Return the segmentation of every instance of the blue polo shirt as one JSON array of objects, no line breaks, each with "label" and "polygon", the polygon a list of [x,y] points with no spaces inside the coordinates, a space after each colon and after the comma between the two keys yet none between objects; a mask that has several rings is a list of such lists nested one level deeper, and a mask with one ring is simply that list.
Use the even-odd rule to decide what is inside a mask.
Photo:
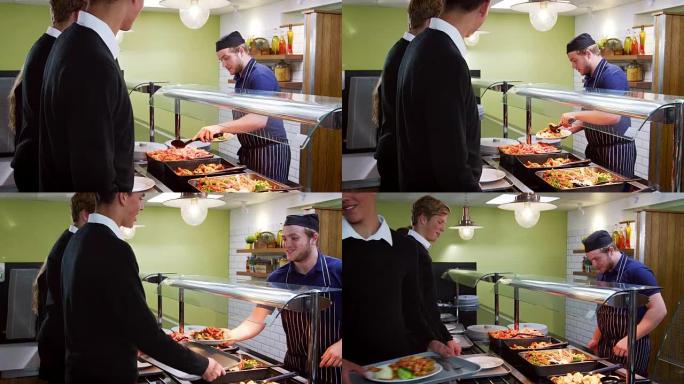
[{"label": "blue polo shirt", "polygon": [[[252,58],[244,68],[241,73],[235,74],[234,79],[236,83],[236,89],[241,89],[280,92],[279,84],[272,70],[268,67],[262,64],[258,63]],[[287,138],[284,128],[282,119],[269,118],[265,128],[254,133],[260,136],[281,139]],[[238,112],[233,114],[235,119],[241,117],[243,114]],[[241,78],[246,75],[246,78]]]},{"label": "blue polo shirt", "polygon": [[[619,283],[650,286],[659,286],[652,270],[639,261],[622,254],[620,259],[613,270],[598,274],[597,281],[611,282],[615,283],[617,279],[620,267],[624,261],[625,265]],[[661,291],[660,289],[654,289],[650,290],[642,291],[640,293],[650,296]],[[641,306],[638,310],[638,321],[640,321],[644,315],[647,309]]]},{"label": "blue polo shirt", "polygon": [[[285,283],[287,278],[287,283],[292,284],[319,287],[324,287],[324,273],[325,267],[323,264],[323,259],[327,264],[327,268],[330,276],[329,287],[342,289],[342,261],[336,258],[323,255],[319,250],[317,264],[305,275],[298,273],[293,265],[290,269],[290,263],[283,266],[272,272],[268,277],[267,281],[274,283]],[[342,292],[331,293],[331,297],[337,310],[335,312],[336,316],[335,320],[341,323],[342,305]]]},{"label": "blue polo shirt", "polygon": [[[584,76],[584,84],[586,89],[600,89],[622,91],[629,91],[629,84],[627,80],[626,73],[618,66],[609,63],[603,58],[592,74]],[[631,125],[631,120],[627,117],[622,117],[620,121],[617,125],[611,127],[623,136],[626,131]],[[593,76],[599,76],[596,78]]]}]

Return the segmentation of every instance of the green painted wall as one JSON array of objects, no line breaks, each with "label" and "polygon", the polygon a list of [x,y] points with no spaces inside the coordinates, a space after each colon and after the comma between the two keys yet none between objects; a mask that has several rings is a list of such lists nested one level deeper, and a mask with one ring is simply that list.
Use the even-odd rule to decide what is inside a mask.
[{"label": "green painted wall", "polygon": [[[211,16],[204,27],[198,30],[191,30],[182,24],[177,12],[152,12],[144,11],[139,15],[133,27],[133,32],[126,33],[121,45],[120,64],[127,80],[145,80],[168,81],[172,83],[201,84],[216,87],[218,79],[218,62],[216,58],[214,44],[219,35],[220,16]],[[35,41],[47,28],[51,21],[48,6],[42,6],[7,4],[0,4],[0,45],[4,51],[0,58],[0,70],[19,70],[22,66],[26,55]],[[148,141],[149,129],[148,97],[139,93],[133,93],[131,97],[136,121],[136,140]],[[192,135],[207,122],[214,123],[218,116],[218,112],[206,108],[190,107],[201,119],[183,118],[183,135]],[[156,126],[165,132],[173,133],[173,114],[158,108],[156,112]],[[158,135],[155,141],[165,141],[165,137]],[[165,103],[167,109],[172,108],[172,103]],[[5,102],[6,98],[2,96],[0,102]]]},{"label": "green painted wall", "polygon": [[[204,275],[222,277],[228,276],[229,233],[229,211],[221,210],[210,210],[206,220],[202,225],[195,227],[186,225],[182,220],[178,209],[159,207],[147,207],[138,215],[138,223],[146,226],[137,229],[135,237],[129,241],[136,255],[141,272],[181,272],[185,274]],[[0,203],[0,236],[3,240],[3,251],[0,257],[0,262],[43,262],[60,233],[70,224],[69,202],[51,202],[15,199],[2,199]],[[186,322],[191,323],[227,326],[227,308],[226,301],[209,295],[189,295],[189,303],[186,307]],[[177,296],[171,289],[166,289],[165,296],[170,297],[164,301],[165,316],[177,319]],[[148,301],[151,308],[156,308],[156,286],[144,284]]]},{"label": "green painted wall", "polygon": [[[574,17],[560,16],[556,25],[551,31],[543,33],[533,29],[526,14],[508,13],[490,13],[481,29],[491,33],[481,36],[479,43],[474,47],[468,47],[467,61],[471,69],[480,69],[484,80],[518,80],[526,82],[547,83],[569,87],[573,86],[573,72],[565,52],[566,43],[574,37]],[[382,69],[386,53],[407,29],[407,16],[405,9],[393,7],[355,6],[343,6],[343,69]],[[482,100],[486,115],[482,125],[482,137],[502,137],[502,99],[500,93],[488,92]],[[549,122],[558,120],[561,113],[570,110],[557,104],[535,102],[533,106],[533,132],[540,131]],[[509,101],[509,125],[524,131],[525,125],[525,99],[512,97]],[[522,134],[511,132],[509,137],[518,138]],[[564,145],[571,146],[571,140],[565,140]]]},{"label": "green painted wall", "polygon": [[[461,240],[456,230],[446,230],[430,249],[430,254],[435,262],[476,262],[479,271],[488,272],[508,272],[565,278],[566,273],[567,215],[565,211],[553,211],[543,212],[537,225],[530,229],[525,229],[517,225],[512,212],[491,208],[475,207],[471,209],[471,218],[484,228],[476,231],[475,237],[469,241]],[[547,295],[542,295],[523,292],[523,302],[521,306],[521,321],[544,323],[548,325],[551,332],[562,336],[565,332],[564,300]],[[377,202],[378,213],[384,216],[392,229],[410,225],[411,203],[399,203]],[[493,293],[492,284],[480,283],[477,288],[482,306],[493,308]],[[513,309],[512,292],[502,288],[501,308],[504,315],[512,318]],[[452,205],[448,225],[457,225],[461,214],[461,206]],[[493,317],[481,310],[478,317],[478,323],[493,324]]]}]

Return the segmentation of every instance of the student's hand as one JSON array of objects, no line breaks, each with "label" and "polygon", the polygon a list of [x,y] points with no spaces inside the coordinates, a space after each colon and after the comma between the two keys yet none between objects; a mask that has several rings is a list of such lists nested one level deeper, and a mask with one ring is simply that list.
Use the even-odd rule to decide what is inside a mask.
[{"label": "student's hand", "polygon": [[342,340],[338,341],[326,349],[325,353],[321,356],[320,367],[342,367]]},{"label": "student's hand", "polygon": [[455,356],[454,350],[450,350],[448,346],[441,342],[437,340],[431,340],[428,346],[428,350],[436,353],[445,358],[448,357]]},{"label": "student's hand", "polygon": [[457,340],[453,339],[449,341],[448,340],[447,345],[448,349],[452,351],[454,355],[460,355],[462,350],[460,344]]},{"label": "student's hand", "polygon": [[350,376],[350,372],[355,372],[365,378],[366,373],[365,369],[359,365],[347,360],[342,359],[342,384],[351,384]]},{"label": "student's hand", "polygon": [[563,113],[561,116],[560,121],[560,125],[561,125],[566,128],[571,127],[573,120],[576,120],[575,113],[573,112],[569,112],[567,113]]},{"label": "student's hand", "polygon": [[225,375],[225,370],[217,361],[212,358],[208,358],[209,363],[202,377],[206,381],[210,382],[213,381],[219,377]]},{"label": "student's hand", "polygon": [[205,142],[213,140],[214,135],[219,133],[222,131],[222,127],[218,125],[212,125],[210,126],[206,126],[201,129],[193,138],[193,140],[198,139],[198,137],[201,141]]},{"label": "student's hand", "polygon": [[622,357],[626,357],[628,354],[628,344],[627,337],[625,337],[618,341],[613,348],[613,353],[617,356]]}]

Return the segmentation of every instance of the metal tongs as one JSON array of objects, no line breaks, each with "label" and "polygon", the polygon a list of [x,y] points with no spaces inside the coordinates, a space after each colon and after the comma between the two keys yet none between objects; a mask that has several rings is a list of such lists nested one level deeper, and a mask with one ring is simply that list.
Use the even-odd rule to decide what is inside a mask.
[{"label": "metal tongs", "polygon": [[278,380],[281,380],[293,377],[297,375],[297,373],[295,372],[291,372],[279,375],[278,375],[261,380],[254,381],[257,383],[255,384],[261,384],[269,382],[274,382]]}]

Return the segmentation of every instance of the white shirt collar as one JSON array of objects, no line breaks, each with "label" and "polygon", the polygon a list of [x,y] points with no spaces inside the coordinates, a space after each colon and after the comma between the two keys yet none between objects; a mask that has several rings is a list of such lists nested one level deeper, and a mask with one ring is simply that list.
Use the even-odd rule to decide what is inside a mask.
[{"label": "white shirt collar", "polygon": [[409,32],[405,32],[403,36],[403,39],[409,42],[411,42],[415,37],[415,35],[414,35]]},{"label": "white shirt collar", "polygon": [[390,229],[385,220],[382,216],[378,215],[378,218],[381,224],[378,230],[374,234],[367,238],[363,237],[355,231],[353,227],[347,222],[346,218],[343,218],[342,227],[342,235],[343,239],[350,238],[354,238],[366,241],[379,240],[383,240],[387,242],[390,246],[393,244],[392,237]]},{"label": "white shirt collar", "polygon": [[420,234],[412,229],[409,229],[408,234],[410,236],[417,240],[419,243],[425,247],[425,249],[429,249],[431,245],[429,241],[426,239]]},{"label": "white shirt collar", "polygon": [[467,53],[465,42],[462,36],[456,27],[445,21],[439,18],[431,18],[429,28],[441,31],[447,34],[452,40],[460,52],[463,57],[465,57]]},{"label": "white shirt collar", "polygon": [[51,26],[47,28],[46,34],[47,34],[55,38],[57,38],[61,35],[61,31]]},{"label": "white shirt collar", "polygon": [[114,59],[117,59],[119,54],[120,49],[117,42],[114,34],[110,27],[106,23],[95,16],[85,11],[80,11],[78,17],[77,23],[82,26],[89,28],[97,33],[109,49]]},{"label": "white shirt collar", "polygon": [[72,225],[69,226],[68,231],[73,234],[75,234],[78,230],[78,228],[72,224]]},{"label": "white shirt collar", "polygon": [[119,239],[123,240],[123,235],[118,225],[110,218],[101,214],[95,213],[91,213],[88,219],[88,223],[92,223],[101,224],[107,226]]}]

